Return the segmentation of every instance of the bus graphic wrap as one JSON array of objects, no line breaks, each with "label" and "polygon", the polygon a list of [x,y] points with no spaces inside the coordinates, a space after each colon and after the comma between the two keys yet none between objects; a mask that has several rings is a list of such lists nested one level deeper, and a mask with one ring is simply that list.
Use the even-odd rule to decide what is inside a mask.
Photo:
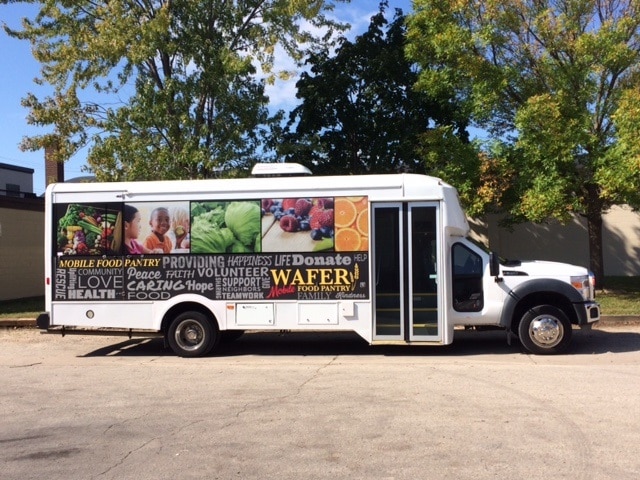
[{"label": "bus graphic wrap", "polygon": [[368,197],[298,197],[224,201],[191,201],[56,204],[56,252],[53,299],[57,301],[81,301],[92,300],[135,301],[167,300],[181,294],[199,294],[211,300],[297,300],[368,299]]},{"label": "bus graphic wrap", "polygon": [[131,301],[166,300],[181,294],[198,294],[212,300],[300,300],[369,299],[368,256],[367,252],[317,252],[302,253],[202,255],[153,255],[118,257],[59,256],[56,260],[53,290],[55,301],[73,301],[98,300]]}]

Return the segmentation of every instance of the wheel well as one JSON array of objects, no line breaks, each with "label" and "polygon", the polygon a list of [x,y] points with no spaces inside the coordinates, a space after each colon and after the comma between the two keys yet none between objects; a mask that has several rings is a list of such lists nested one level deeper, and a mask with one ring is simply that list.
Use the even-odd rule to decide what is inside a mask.
[{"label": "wheel well", "polygon": [[170,308],[165,314],[162,321],[162,331],[165,335],[171,322],[174,318],[182,313],[189,311],[195,311],[207,316],[214,327],[218,330],[220,329],[215,316],[209,309],[198,303],[194,302],[183,302],[185,303],[180,303]]},{"label": "wheel well", "polygon": [[572,304],[565,296],[552,292],[539,292],[528,295],[519,301],[514,311],[511,323],[511,329],[514,333],[518,331],[518,325],[524,314],[531,308],[541,305],[550,305],[560,309],[565,313],[572,324],[578,324],[578,319]]}]

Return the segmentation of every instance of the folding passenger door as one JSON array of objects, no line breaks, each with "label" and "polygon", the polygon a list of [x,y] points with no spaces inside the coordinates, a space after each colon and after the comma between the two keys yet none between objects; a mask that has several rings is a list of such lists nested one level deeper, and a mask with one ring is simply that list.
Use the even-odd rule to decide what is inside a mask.
[{"label": "folding passenger door", "polygon": [[441,340],[442,321],[439,309],[438,260],[439,248],[439,205],[434,202],[396,202],[392,203],[372,203],[373,255],[374,321],[373,340],[383,341],[416,342],[422,341],[436,342]]}]

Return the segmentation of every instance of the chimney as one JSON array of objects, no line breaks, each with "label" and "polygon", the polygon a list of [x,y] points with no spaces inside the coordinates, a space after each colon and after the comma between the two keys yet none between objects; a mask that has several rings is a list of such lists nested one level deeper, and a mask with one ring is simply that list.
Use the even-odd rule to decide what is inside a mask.
[{"label": "chimney", "polygon": [[45,178],[46,184],[64,182],[64,163],[56,161],[57,143],[45,147]]}]

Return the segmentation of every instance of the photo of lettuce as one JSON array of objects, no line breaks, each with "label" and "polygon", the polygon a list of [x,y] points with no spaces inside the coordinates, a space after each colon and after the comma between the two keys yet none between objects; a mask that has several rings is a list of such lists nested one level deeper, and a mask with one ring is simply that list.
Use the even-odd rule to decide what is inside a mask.
[{"label": "photo of lettuce", "polygon": [[249,253],[261,251],[260,233],[261,229],[261,210],[259,201],[241,201],[223,202],[218,201],[214,202],[193,202],[191,206],[192,221],[191,226],[191,253]]},{"label": "photo of lettuce", "polygon": [[253,247],[257,238],[261,232],[261,208],[259,202],[232,202],[227,206],[224,218],[226,225],[233,233],[240,243],[247,247]]}]

